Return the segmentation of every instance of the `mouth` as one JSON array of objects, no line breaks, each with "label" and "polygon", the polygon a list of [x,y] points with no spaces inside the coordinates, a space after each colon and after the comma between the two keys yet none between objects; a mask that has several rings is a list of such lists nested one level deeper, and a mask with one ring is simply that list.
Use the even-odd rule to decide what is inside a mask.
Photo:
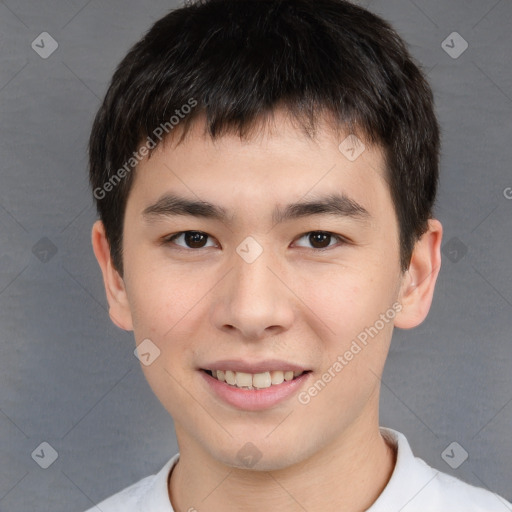
[{"label": "mouth", "polygon": [[253,374],[251,373],[228,370],[218,370],[200,369],[213,378],[234,388],[249,390],[265,389],[275,387],[287,382],[293,381],[310,372],[310,370],[302,371],[280,370],[267,371]]},{"label": "mouth", "polygon": [[224,403],[239,410],[256,412],[257,411],[271,410],[284,404],[302,389],[311,378],[312,370],[306,370],[301,366],[283,361],[270,360],[253,362],[238,360],[229,360],[219,361],[207,365],[203,368],[199,368],[199,372],[206,387],[215,397]]}]

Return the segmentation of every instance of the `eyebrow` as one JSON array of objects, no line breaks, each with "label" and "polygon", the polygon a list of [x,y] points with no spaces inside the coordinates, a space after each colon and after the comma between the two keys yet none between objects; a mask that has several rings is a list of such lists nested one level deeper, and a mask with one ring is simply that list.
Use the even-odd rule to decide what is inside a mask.
[{"label": "eyebrow", "polygon": [[[272,216],[273,223],[278,224],[288,220],[302,218],[315,215],[328,215],[345,218],[352,218],[358,220],[367,220],[370,216],[368,210],[352,199],[343,194],[332,194],[327,196],[323,196],[307,201],[303,201],[289,204],[283,208],[276,207]],[[228,211],[224,208],[205,201],[193,200],[173,194],[165,194],[153,204],[144,209],[142,215],[148,221],[157,220],[161,218],[177,216],[189,216],[217,220],[225,223],[229,222]]]}]

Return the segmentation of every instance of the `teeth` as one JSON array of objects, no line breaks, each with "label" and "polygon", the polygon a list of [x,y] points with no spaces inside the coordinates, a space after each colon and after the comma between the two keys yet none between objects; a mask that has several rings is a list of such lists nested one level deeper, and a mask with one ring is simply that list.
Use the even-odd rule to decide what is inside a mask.
[{"label": "teeth", "polygon": [[274,385],[279,385],[285,381],[289,381],[303,373],[302,371],[275,371],[252,374],[244,372],[235,372],[228,370],[224,371],[220,370],[212,371],[212,376],[218,380],[240,388],[253,389],[264,389]]},{"label": "teeth", "polygon": [[267,388],[271,386],[271,377],[269,372],[263,372],[265,373],[261,373],[255,374],[252,378],[254,388],[255,387],[260,389]]},{"label": "teeth", "polygon": [[247,373],[240,372],[236,372],[235,376],[236,378],[236,385],[239,387],[249,387],[253,385],[253,379],[251,374]]},{"label": "teeth", "polygon": [[284,373],[281,371],[273,371],[270,373],[271,377],[271,382],[273,385],[277,385],[282,383],[284,380]]}]

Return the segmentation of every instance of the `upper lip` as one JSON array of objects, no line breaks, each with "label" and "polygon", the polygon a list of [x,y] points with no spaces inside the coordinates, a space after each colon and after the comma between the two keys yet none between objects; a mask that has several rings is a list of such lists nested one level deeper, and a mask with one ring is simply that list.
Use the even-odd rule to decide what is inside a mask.
[{"label": "upper lip", "polygon": [[298,371],[303,372],[308,370],[304,367],[300,365],[281,360],[273,359],[255,362],[251,362],[242,360],[221,360],[209,363],[201,367],[202,369],[209,370],[229,370],[235,372],[241,372],[255,374],[270,371]]}]

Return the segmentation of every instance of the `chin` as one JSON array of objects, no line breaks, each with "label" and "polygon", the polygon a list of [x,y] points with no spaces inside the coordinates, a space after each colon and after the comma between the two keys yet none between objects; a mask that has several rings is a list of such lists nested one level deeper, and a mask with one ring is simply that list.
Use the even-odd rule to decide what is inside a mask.
[{"label": "chin", "polygon": [[[280,439],[271,442],[267,439],[248,436],[246,439],[231,442],[229,447],[224,450],[212,450],[211,454],[216,460],[229,467],[254,471],[277,471],[286,469],[301,462],[311,454],[309,452],[314,453],[313,447],[305,451],[303,444],[300,451],[297,450],[297,443],[290,443],[290,438],[287,445]],[[240,446],[233,452],[233,446]]]}]

